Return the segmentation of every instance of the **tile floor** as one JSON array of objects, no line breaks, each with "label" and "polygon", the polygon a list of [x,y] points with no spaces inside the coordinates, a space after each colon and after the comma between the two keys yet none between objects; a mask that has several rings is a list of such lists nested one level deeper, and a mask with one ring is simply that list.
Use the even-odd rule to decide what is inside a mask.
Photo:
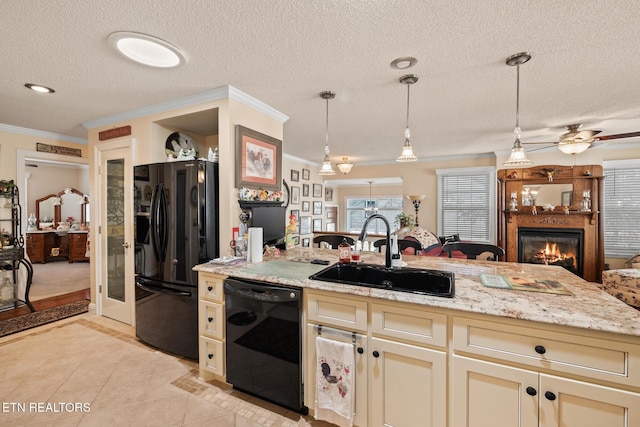
[{"label": "tile floor", "polygon": [[93,314],[84,314],[30,330],[0,338],[0,426],[206,426],[221,427],[302,426],[324,427],[329,425],[265,402],[237,391],[222,383],[200,381],[196,363],[163,353],[138,342],[132,327]]}]

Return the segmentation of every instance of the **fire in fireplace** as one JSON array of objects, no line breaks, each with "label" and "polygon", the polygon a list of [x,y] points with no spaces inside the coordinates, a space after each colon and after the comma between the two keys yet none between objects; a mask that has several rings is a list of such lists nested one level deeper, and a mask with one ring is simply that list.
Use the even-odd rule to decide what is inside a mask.
[{"label": "fire in fireplace", "polygon": [[582,258],[583,244],[583,229],[528,228],[518,228],[518,262],[562,266],[573,273],[582,276],[583,272]]}]

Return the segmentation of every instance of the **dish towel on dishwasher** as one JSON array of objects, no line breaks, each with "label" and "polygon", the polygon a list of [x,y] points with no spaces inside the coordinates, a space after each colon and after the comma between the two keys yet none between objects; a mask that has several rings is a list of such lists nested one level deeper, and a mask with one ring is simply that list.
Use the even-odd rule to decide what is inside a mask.
[{"label": "dish towel on dishwasher", "polygon": [[351,427],[353,423],[355,395],[354,378],[353,370],[355,358],[353,345],[317,336],[316,341],[317,372],[316,377],[316,408],[315,415],[317,420],[325,420],[343,427]]}]

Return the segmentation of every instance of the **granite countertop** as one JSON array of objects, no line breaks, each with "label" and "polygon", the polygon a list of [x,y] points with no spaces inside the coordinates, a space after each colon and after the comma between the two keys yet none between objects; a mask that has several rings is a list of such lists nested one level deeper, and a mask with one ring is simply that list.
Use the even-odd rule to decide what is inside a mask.
[{"label": "granite countertop", "polygon": [[[586,281],[561,267],[518,263],[467,260],[425,256],[403,256],[403,260],[411,267],[455,272],[455,298],[446,298],[312,280],[307,277],[327,267],[306,262],[314,258],[326,259],[332,264],[338,261],[337,250],[311,249],[303,248],[285,252],[278,256],[265,256],[263,263],[247,263],[243,261],[228,265],[202,264],[194,267],[195,270],[286,285],[416,304],[427,306],[545,323],[636,336],[640,337],[640,312],[599,289],[597,285]],[[494,274],[548,279],[559,282],[574,295],[560,295],[547,293],[491,288],[482,285],[479,274]],[[363,253],[363,262],[384,265],[384,255],[377,253]]]}]

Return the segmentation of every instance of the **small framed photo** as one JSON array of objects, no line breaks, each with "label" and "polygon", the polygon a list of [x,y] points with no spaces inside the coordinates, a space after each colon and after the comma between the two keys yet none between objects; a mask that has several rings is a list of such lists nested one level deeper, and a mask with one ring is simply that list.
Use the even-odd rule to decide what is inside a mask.
[{"label": "small framed photo", "polygon": [[561,205],[564,206],[568,206],[572,205],[572,191],[561,192]]},{"label": "small framed photo", "polygon": [[333,188],[331,187],[326,187],[325,185],[325,201],[329,201],[329,202],[333,201]]},{"label": "small framed photo", "polygon": [[310,238],[303,238],[302,241],[302,247],[310,247]]},{"label": "small framed photo", "polygon": [[322,231],[322,219],[320,218],[317,218],[313,219],[313,230],[314,232],[318,232]]},{"label": "small framed photo", "polygon": [[316,198],[322,198],[322,184],[318,184],[314,183],[313,186],[313,197]]},{"label": "small framed photo", "polygon": [[300,187],[298,186],[291,186],[291,203],[292,205],[296,205],[300,204]]},{"label": "small framed photo", "polygon": [[302,201],[302,212],[309,212],[310,210],[310,202],[305,200],[306,201]]},{"label": "small framed photo", "polygon": [[304,235],[305,234],[310,234],[311,232],[311,216],[301,216],[300,221],[300,234]]},{"label": "small framed photo", "polygon": [[300,230],[300,221],[299,223],[300,217],[300,211],[297,209],[293,210],[291,210],[290,215],[292,215],[295,217],[296,223],[295,234],[299,234]]},{"label": "small framed photo", "polygon": [[297,170],[293,170],[292,168],[291,173],[291,181],[296,182],[300,181],[299,180],[299,171]]},{"label": "small framed photo", "polygon": [[309,184],[303,184],[302,187],[302,196],[305,197],[309,197],[310,194],[309,189],[310,189]]},{"label": "small framed photo", "polygon": [[293,237],[294,245],[297,246],[300,244],[300,238],[299,236],[295,236]]},{"label": "small framed photo", "polygon": [[322,213],[322,202],[320,201],[314,201],[313,204],[313,215],[321,215]]},{"label": "small framed photo", "polygon": [[309,180],[310,178],[310,173],[309,169],[304,169],[303,167],[302,172],[302,178],[305,180]]}]

